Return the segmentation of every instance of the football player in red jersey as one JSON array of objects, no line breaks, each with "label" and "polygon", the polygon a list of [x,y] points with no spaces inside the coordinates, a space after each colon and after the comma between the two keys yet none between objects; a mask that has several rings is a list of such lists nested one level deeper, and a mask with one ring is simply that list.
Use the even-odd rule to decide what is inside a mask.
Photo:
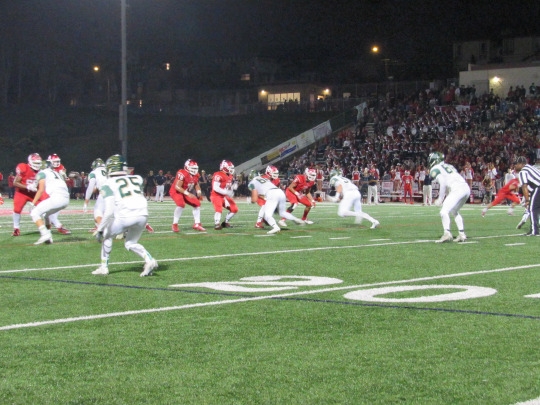
[{"label": "football player in red jersey", "polygon": [[188,159],[185,163],[184,168],[177,171],[175,178],[172,183],[169,192],[170,196],[175,202],[177,206],[174,211],[172,228],[173,232],[179,232],[178,223],[186,204],[193,207],[194,224],[192,228],[198,231],[207,231],[202,227],[200,219],[200,198],[202,194],[199,182],[198,164],[193,159]]},{"label": "football player in red jersey", "polygon": [[[305,206],[303,215],[301,219],[307,224],[313,224],[312,221],[307,220],[307,216],[310,212],[311,208],[315,206],[315,202],[311,193],[311,189],[315,183],[317,173],[316,169],[310,168],[306,168],[304,174],[296,175],[291,183],[286,190],[286,195],[287,199],[292,205],[286,210],[291,213],[292,213],[299,203],[303,204]],[[283,218],[277,223],[282,227],[286,227],[285,219]]]},{"label": "football player in red jersey", "polygon": [[[26,203],[32,203],[37,191],[36,175],[41,168],[42,164],[41,156],[37,153],[33,153],[28,156],[28,163],[19,163],[16,168],[16,174],[14,182],[15,191],[13,204],[13,222],[14,230],[12,236],[20,236],[20,220],[22,211]],[[49,196],[44,192],[39,201],[46,199]]]},{"label": "football player in red jersey", "polygon": [[[234,166],[231,161],[223,160],[220,165],[220,171],[214,173],[212,177],[212,182],[211,201],[214,207],[215,212],[214,219],[215,224],[214,229],[220,231],[223,227],[228,228],[232,227],[229,223],[230,219],[238,212],[238,208],[232,197],[234,196]],[[226,208],[229,212],[226,216],[224,221],[221,223],[221,219],[223,208]]]},{"label": "football player in red jersey", "polygon": [[405,203],[407,203],[407,195],[409,195],[410,199],[410,204],[414,204],[412,186],[414,179],[409,170],[405,170],[403,175],[401,178],[402,186],[404,194],[403,196],[404,202]]},{"label": "football player in red jersey", "polygon": [[486,212],[491,208],[501,203],[507,199],[511,201],[511,205],[507,212],[509,215],[513,215],[513,211],[515,206],[520,203],[520,199],[518,193],[520,189],[519,186],[519,180],[516,178],[512,178],[506,185],[499,189],[493,201],[483,208],[482,212],[482,216],[485,216]]},{"label": "football player in red jersey", "polygon": [[[65,180],[67,179],[66,169],[62,163],[60,157],[56,154],[50,154],[47,159],[52,170],[56,172]],[[60,212],[56,212],[50,215],[49,218],[50,223],[56,227],[58,232],[61,234],[67,235],[71,234],[71,231],[65,228],[59,220],[58,217]]]},{"label": "football player in red jersey", "polygon": [[[270,180],[272,184],[280,188],[281,182],[279,178],[279,170],[274,166],[270,165],[265,169],[265,174],[260,177]],[[259,195],[257,202],[257,204],[261,207],[258,216],[255,226],[257,228],[264,229],[263,219],[265,210],[264,207],[266,200],[263,195]]]}]

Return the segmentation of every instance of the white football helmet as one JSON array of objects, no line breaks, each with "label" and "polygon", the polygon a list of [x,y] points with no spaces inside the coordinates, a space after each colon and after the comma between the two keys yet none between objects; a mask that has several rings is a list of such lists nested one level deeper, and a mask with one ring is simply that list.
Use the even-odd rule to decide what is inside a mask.
[{"label": "white football helmet", "polygon": [[305,175],[309,181],[315,181],[317,175],[317,171],[315,169],[311,168],[306,168],[304,174],[305,172]]},{"label": "white football helmet", "polygon": [[61,162],[61,161],[60,157],[56,154],[52,154],[48,156],[47,161],[48,162],[49,162],[52,168],[57,168],[60,166]]},{"label": "white football helmet", "polygon": [[28,164],[33,170],[37,171],[41,169],[42,167],[42,160],[41,156],[37,153],[33,153],[28,156]]},{"label": "white football helmet", "polygon": [[199,168],[197,162],[191,159],[189,159],[185,162],[184,169],[189,173],[194,176],[198,173]]},{"label": "white football helmet", "polygon": [[220,165],[220,170],[230,175],[233,175],[235,171],[235,169],[233,163],[229,161],[225,160],[223,160]]},{"label": "white football helmet", "polygon": [[271,177],[273,179],[278,179],[279,177],[279,171],[275,166],[269,165],[268,167],[267,165],[266,171],[265,173]]}]

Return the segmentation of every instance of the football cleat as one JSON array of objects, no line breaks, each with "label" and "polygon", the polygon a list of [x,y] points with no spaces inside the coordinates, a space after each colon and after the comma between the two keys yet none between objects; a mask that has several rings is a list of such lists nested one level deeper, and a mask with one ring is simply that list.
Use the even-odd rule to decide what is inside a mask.
[{"label": "football cleat", "polygon": [[224,228],[232,228],[232,225],[229,223],[225,221],[221,223],[221,227]]},{"label": "football cleat", "polygon": [[285,221],[286,220],[281,219],[283,220],[279,220],[278,222],[278,225],[281,227],[287,227],[287,225]]},{"label": "football cleat", "polygon": [[57,228],[58,233],[65,235],[70,235],[71,233],[71,231],[67,229],[62,226],[62,227]]},{"label": "football cleat", "polygon": [[228,174],[233,175],[235,171],[235,168],[232,162],[225,160],[223,160],[220,165],[220,170]]},{"label": "football cleat", "polygon": [[180,230],[178,224],[172,224],[172,231],[176,233],[180,232]]},{"label": "football cleat", "polygon": [[108,275],[109,273],[109,271],[107,267],[100,266],[100,267],[92,272],[93,275]]},{"label": "football cleat", "polygon": [[145,229],[150,233],[154,233],[154,230],[151,225],[147,223],[145,226]]},{"label": "football cleat", "polygon": [[206,230],[200,223],[197,223],[193,225],[192,229],[203,232],[207,231]]},{"label": "football cleat", "polygon": [[526,221],[520,221],[516,227],[516,229],[521,229],[521,228],[525,222]]},{"label": "football cleat", "polygon": [[459,233],[459,234],[454,240],[454,242],[465,242],[467,238],[465,234],[463,233]]},{"label": "football cleat", "polygon": [[52,236],[50,232],[47,232],[38,239],[39,240],[35,242],[34,245],[39,245],[45,243],[49,244],[53,243],[53,241]]},{"label": "football cleat", "polygon": [[15,237],[20,236],[20,230],[17,228],[16,227],[13,231],[12,236],[13,236]]},{"label": "football cleat", "polygon": [[306,225],[306,222],[304,220],[298,219],[293,221],[295,222],[295,223],[299,225]]},{"label": "football cleat", "polygon": [[279,232],[280,232],[281,229],[277,226],[274,226],[271,230],[266,233],[269,234],[275,234]]},{"label": "football cleat", "polygon": [[222,226],[220,224],[216,224],[214,227],[214,230],[222,230]]},{"label": "football cleat", "polygon": [[442,243],[449,242],[453,241],[453,237],[451,233],[449,231],[445,231],[443,235],[440,239],[435,242],[438,243]]},{"label": "football cleat", "polygon": [[255,228],[264,229],[264,226],[262,222],[258,222],[255,224]]},{"label": "football cleat", "polygon": [[379,227],[380,224],[379,221],[375,220],[372,224],[372,227],[371,225],[370,229],[374,229],[378,227]]},{"label": "football cleat", "polygon": [[152,274],[153,270],[157,268],[158,266],[158,262],[154,259],[153,259],[150,261],[145,263],[144,268],[143,266],[143,271],[140,275],[140,277],[150,276]]},{"label": "football cleat", "polygon": [[185,162],[184,169],[189,173],[194,176],[198,173],[199,168],[197,162],[191,159],[189,159]]},{"label": "football cleat", "polygon": [[305,221],[304,219],[304,223],[310,225],[314,224],[314,222],[306,219]]}]

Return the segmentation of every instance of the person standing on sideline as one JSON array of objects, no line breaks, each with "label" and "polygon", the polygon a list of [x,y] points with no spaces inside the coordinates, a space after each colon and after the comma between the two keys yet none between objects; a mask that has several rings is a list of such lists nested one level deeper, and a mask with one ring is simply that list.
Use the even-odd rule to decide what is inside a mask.
[{"label": "person standing on sideline", "polygon": [[100,193],[103,197],[105,207],[103,217],[94,235],[101,244],[101,266],[91,273],[95,275],[109,275],[108,263],[113,244],[113,239],[116,235],[125,234],[124,246],[127,250],[135,253],[144,259],[145,263],[140,276],[142,277],[151,275],[153,270],[158,267],[158,263],[145,248],[142,244],[138,243],[147,223],[148,214],[147,201],[143,193],[144,181],[140,175],[127,175],[127,164],[121,155],[113,155],[107,159],[105,165],[108,178],[100,189]]},{"label": "person standing on sideline", "polygon": [[151,196],[155,194],[155,188],[154,171],[150,170],[144,181],[144,194],[147,200],[150,200]]},{"label": "person standing on sideline", "polygon": [[8,177],[8,198],[12,199],[14,198],[15,188],[14,184],[15,176],[13,172],[10,172],[9,176]]},{"label": "person standing on sideline", "polygon": [[[248,182],[248,188],[251,192],[251,203],[258,203],[261,197],[265,201],[261,209],[263,211],[262,218],[273,228],[266,234],[274,234],[280,232],[281,228],[277,224],[272,215],[277,207],[280,217],[291,220],[300,225],[304,225],[305,222],[294,216],[286,210],[286,199],[285,194],[282,189],[281,189],[273,183],[271,178],[266,178],[257,174]],[[277,169],[271,165],[267,167],[272,168]]]},{"label": "person standing on sideline", "polygon": [[[454,242],[464,242],[467,238],[464,231],[464,224],[463,219],[459,211],[469,198],[471,190],[465,180],[453,166],[444,162],[444,155],[439,152],[432,152],[428,158],[431,178],[439,183],[439,195],[435,203],[436,206],[442,207],[440,213],[444,232],[441,238],[436,243],[448,242],[454,240],[450,230],[451,226],[450,214],[453,216],[459,233]],[[447,194],[447,188],[451,191]]]},{"label": "person standing on sideline", "polygon": [[[229,222],[238,211],[238,207],[233,199],[234,194],[233,183],[235,182],[234,173],[235,169],[233,163],[224,159],[220,164],[220,171],[214,173],[212,177],[212,182],[211,201],[214,207],[215,212],[214,217],[214,229],[219,230],[232,227]],[[223,208],[226,208],[229,212],[226,216],[224,221],[221,223],[221,219]]]},{"label": "person standing on sideline", "polygon": [[[493,197],[493,193],[494,185],[492,178],[489,173],[487,171],[482,181],[482,184],[484,188],[485,192],[483,199],[482,205],[490,205],[492,201]],[[484,210],[483,212],[483,216],[485,214]]]},{"label": "person standing on sideline", "polygon": [[370,206],[372,203],[373,198],[373,204],[378,205],[379,203],[378,189],[379,181],[379,173],[374,164],[372,167],[369,171],[368,180],[368,187],[367,202]]},{"label": "person standing on sideline", "polygon": [[178,224],[181,216],[186,204],[190,205],[193,209],[194,224],[192,229],[203,232],[207,230],[202,227],[200,217],[200,209],[201,203],[200,198],[202,194],[199,184],[198,164],[193,159],[188,159],[185,163],[184,168],[177,171],[176,176],[171,185],[169,193],[171,197],[176,204],[176,207],[173,216],[172,231],[176,233],[180,232]]},{"label": "person standing on sideline", "polygon": [[[69,203],[70,197],[65,179],[52,167],[52,163],[49,159],[45,168],[36,174],[37,187],[37,191],[32,202],[33,208],[30,213],[32,219],[38,228],[41,236],[34,244],[37,245],[45,243],[51,244],[53,241],[51,231],[47,229],[46,222],[48,222],[47,217],[49,218],[54,214],[67,207]],[[44,195],[48,195],[48,198],[44,199],[38,206],[37,204]]]},{"label": "person standing on sideline", "polygon": [[409,170],[405,170],[403,175],[401,178],[403,193],[403,201],[406,205],[407,203],[407,195],[409,195],[410,200],[410,204],[414,204],[413,192],[413,188],[412,187],[414,179]]},{"label": "person standing on sideline", "polygon": [[206,170],[202,170],[199,182],[200,187],[203,194],[208,201],[211,201],[210,196],[210,188],[209,186],[210,180],[208,176],[205,171]]},{"label": "person standing on sideline", "polygon": [[426,174],[424,177],[422,192],[423,192],[423,205],[426,206],[431,206],[432,204],[432,178],[428,175],[430,174]]},{"label": "person standing on sideline", "polygon": [[[41,168],[42,162],[41,156],[37,153],[33,153],[28,156],[27,161],[29,163],[19,163],[16,168],[16,175],[13,183],[15,188],[13,207],[13,225],[14,229],[12,235],[16,237],[20,235],[20,221],[22,211],[26,203],[30,203],[33,201],[37,191],[37,186],[36,175]],[[35,205],[48,196],[44,193],[39,201],[36,201]]]},{"label": "person standing on sideline", "polygon": [[164,200],[164,195],[165,183],[167,179],[163,174],[163,170],[159,170],[158,175],[155,176],[154,179],[156,187],[155,201],[158,202],[163,202]]},{"label": "person standing on sideline", "polygon": [[361,195],[357,186],[353,184],[351,180],[343,176],[337,171],[332,171],[330,174],[330,178],[329,185],[335,188],[336,193],[335,197],[329,197],[333,201],[339,201],[338,216],[343,217],[350,216],[355,217],[355,223],[360,224],[364,218],[372,222],[371,229],[377,228],[380,224],[377,220],[362,211]]},{"label": "person standing on sideline", "polygon": [[518,177],[524,199],[525,207],[530,214],[531,222],[531,230],[525,235],[530,236],[536,236],[540,235],[539,223],[540,213],[540,170],[532,165],[527,163],[527,159],[523,156],[519,156],[516,161],[515,165],[515,169],[518,173]]}]

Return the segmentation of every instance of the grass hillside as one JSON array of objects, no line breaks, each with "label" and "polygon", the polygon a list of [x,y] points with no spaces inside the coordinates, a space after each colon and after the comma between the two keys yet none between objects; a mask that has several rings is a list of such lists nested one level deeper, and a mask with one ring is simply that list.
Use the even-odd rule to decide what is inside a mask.
[{"label": "grass hillside", "polygon": [[[264,114],[213,118],[158,115],[128,115],[128,163],[140,173],[159,169],[177,171],[188,157],[198,161],[200,167],[211,172],[217,168],[221,160],[228,159],[237,165],[290,138],[333,117],[336,113],[284,113],[270,112]],[[118,115],[114,112],[95,109],[35,108],[22,107],[0,110],[0,170],[9,173],[32,152],[38,152],[44,157],[52,153],[58,153],[68,170],[89,171],[90,163],[97,157],[105,158],[121,151],[118,135]]]}]

